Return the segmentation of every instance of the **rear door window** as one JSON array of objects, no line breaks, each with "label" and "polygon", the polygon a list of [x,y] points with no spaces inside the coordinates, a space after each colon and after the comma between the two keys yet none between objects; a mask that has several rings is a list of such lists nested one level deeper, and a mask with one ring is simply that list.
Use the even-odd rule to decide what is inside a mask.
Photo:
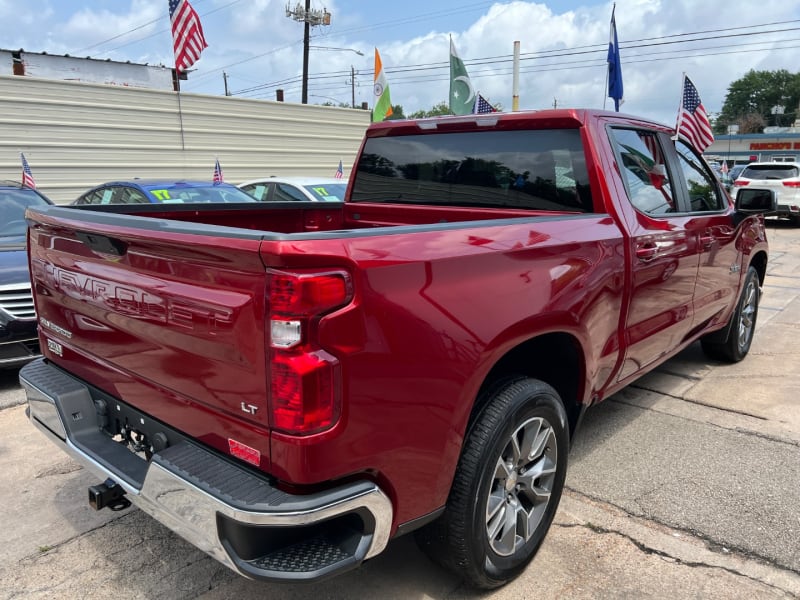
[{"label": "rear door window", "polygon": [[728,205],[726,198],[722,195],[716,180],[709,172],[703,160],[683,141],[679,140],[675,143],[680,167],[683,173],[686,190],[691,212],[711,212],[725,210]]}]

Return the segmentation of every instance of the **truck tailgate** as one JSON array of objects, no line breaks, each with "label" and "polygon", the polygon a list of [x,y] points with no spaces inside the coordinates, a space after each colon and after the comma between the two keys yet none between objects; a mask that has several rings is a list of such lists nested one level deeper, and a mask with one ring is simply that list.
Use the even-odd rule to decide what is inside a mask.
[{"label": "truck tailgate", "polygon": [[224,228],[215,228],[213,234],[202,229],[158,227],[159,221],[142,226],[142,220],[118,215],[111,219],[81,211],[78,221],[69,219],[70,209],[59,208],[30,213],[30,267],[45,356],[95,386],[139,410],[228,454],[231,439],[260,451],[259,467],[269,468],[264,312],[265,267],[259,257],[260,237],[257,232],[226,237]]}]

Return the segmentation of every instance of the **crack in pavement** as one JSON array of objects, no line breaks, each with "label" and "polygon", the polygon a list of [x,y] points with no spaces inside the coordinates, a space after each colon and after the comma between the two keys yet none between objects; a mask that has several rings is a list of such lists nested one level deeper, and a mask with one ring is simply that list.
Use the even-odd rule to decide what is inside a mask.
[{"label": "crack in pavement", "polygon": [[762,579],[752,576],[730,567],[708,563],[701,561],[687,561],[656,548],[651,547],[621,531],[600,526],[590,522],[584,523],[553,523],[554,526],[566,529],[573,528],[584,528],[596,533],[604,535],[615,535],[630,542],[644,554],[657,556],[675,563],[692,568],[702,568],[718,570],[758,583],[785,594],[789,594],[788,591]]},{"label": "crack in pavement", "polygon": [[[660,414],[687,421],[698,422],[723,431],[732,431],[760,439],[793,447],[800,447],[800,441],[782,438],[778,436],[741,427],[727,427],[703,419],[693,419],[684,415],[679,415],[650,406],[644,406],[615,397],[611,397],[605,401]],[[732,414],[739,416],[750,417],[769,423],[769,419],[737,410],[723,408],[688,399],[654,390],[638,387],[640,389],[689,404],[700,406],[723,413]]]},{"label": "crack in pavement", "polygon": [[112,519],[102,524],[78,533],[70,537],[52,545],[48,545],[46,551],[39,551],[19,558],[16,563],[20,564],[30,560],[34,560],[38,557],[60,549],[62,547],[89,534],[102,530],[112,524],[120,521],[129,517],[133,514],[129,512]]},{"label": "crack in pavement", "polygon": [[[636,522],[652,523],[668,529],[689,535],[702,541],[710,552],[724,556],[734,553],[747,559],[755,561],[773,568],[799,575],[800,571],[757,553],[751,550],[731,544],[723,543],[713,539],[703,532],[682,527],[662,521],[656,518],[634,513],[624,507],[565,485],[564,490],[577,497],[587,500],[605,510],[603,506],[610,507]],[[629,536],[620,532],[620,535]]]}]

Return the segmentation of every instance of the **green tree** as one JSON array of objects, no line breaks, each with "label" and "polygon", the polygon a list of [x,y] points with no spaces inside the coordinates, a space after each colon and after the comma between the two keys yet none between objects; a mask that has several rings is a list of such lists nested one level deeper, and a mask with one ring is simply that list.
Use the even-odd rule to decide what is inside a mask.
[{"label": "green tree", "polygon": [[[715,122],[715,133],[725,134],[729,125],[738,125],[740,133],[762,132],[764,126],[773,125],[785,126],[790,125],[798,118],[798,103],[800,103],[800,73],[793,74],[784,69],[775,71],[759,71],[751,70],[742,77],[730,84],[721,112]],[[783,114],[775,110],[774,107],[782,107]]]},{"label": "green tree", "polygon": [[449,105],[447,101],[441,101],[430,109],[428,110],[421,110],[413,113],[408,117],[414,119],[453,114],[450,109]]},{"label": "green tree", "polygon": [[386,120],[392,120],[405,119],[406,117],[404,113],[402,105],[396,104],[398,105],[392,105],[392,115]]}]

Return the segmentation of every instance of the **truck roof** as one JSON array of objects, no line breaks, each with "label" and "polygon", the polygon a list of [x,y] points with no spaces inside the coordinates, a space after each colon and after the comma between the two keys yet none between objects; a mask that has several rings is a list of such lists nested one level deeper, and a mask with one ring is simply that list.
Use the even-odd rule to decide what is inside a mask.
[{"label": "truck roof", "polygon": [[644,122],[674,131],[672,127],[644,117],[598,109],[582,108],[565,108],[561,109],[549,109],[462,115],[447,115],[417,119],[390,120],[372,124],[367,131],[367,137],[380,137],[386,135],[391,131],[395,134],[407,135],[432,130],[465,130],[478,129],[489,126],[499,129],[516,129],[530,126],[532,122],[546,123],[551,127],[576,128],[596,118],[602,117],[618,119],[623,121],[640,123]]}]

